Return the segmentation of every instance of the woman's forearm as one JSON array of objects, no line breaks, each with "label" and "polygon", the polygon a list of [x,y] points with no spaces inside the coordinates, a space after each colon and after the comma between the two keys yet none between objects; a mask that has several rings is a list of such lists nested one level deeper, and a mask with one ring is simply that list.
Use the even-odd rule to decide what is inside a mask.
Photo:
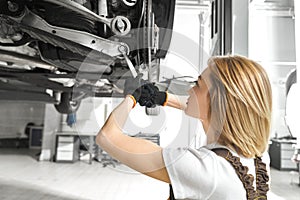
[{"label": "woman's forearm", "polygon": [[[122,141],[120,141],[120,138],[124,137],[123,130],[122,130],[132,108],[134,104],[133,100],[129,97],[126,97],[111,113],[103,126],[99,132],[96,138],[96,143],[104,150],[113,156],[119,157],[116,153],[116,150],[120,150],[119,146]],[[121,147],[123,148],[127,148],[126,145],[125,147]]]},{"label": "woman's forearm", "polygon": [[117,126],[120,128],[120,132],[121,131],[125,123],[134,104],[133,100],[129,97],[127,96],[111,113],[109,117],[106,121],[103,127],[104,128],[108,128],[113,124],[115,125],[113,126]]},{"label": "woman's forearm", "polygon": [[186,96],[179,96],[172,94],[168,93],[168,99],[167,106],[168,106],[182,110],[184,110],[186,108],[186,104],[187,98]]},{"label": "woman's forearm", "polygon": [[96,139],[97,144],[112,157],[118,160],[129,167],[156,179],[169,183],[171,183],[163,160],[162,153],[162,148],[156,144],[147,140],[142,139],[133,137],[123,134],[122,129],[128,117],[133,105],[133,101],[130,97],[126,97],[123,102],[121,102],[119,106],[113,110],[106,122],[99,132]]},{"label": "woman's forearm", "polygon": [[114,137],[114,135],[118,135],[123,134],[122,128],[123,128],[126,121],[128,117],[134,103],[132,99],[130,97],[126,97],[111,113],[103,126],[99,132],[96,139],[97,144],[103,147],[105,147],[105,142],[104,138],[109,137]]}]

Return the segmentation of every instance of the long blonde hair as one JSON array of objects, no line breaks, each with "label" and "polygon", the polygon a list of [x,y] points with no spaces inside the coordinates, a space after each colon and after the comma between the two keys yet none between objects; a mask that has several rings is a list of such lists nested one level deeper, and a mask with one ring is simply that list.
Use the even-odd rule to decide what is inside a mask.
[{"label": "long blonde hair", "polygon": [[217,137],[218,143],[226,146],[234,150],[239,154],[249,158],[262,155],[262,153],[266,151],[270,134],[270,130],[272,106],[272,95],[271,86],[267,75],[264,69],[257,63],[247,58],[240,56],[217,56],[210,59],[208,63],[209,75],[209,81],[210,105],[209,116],[211,129]]}]

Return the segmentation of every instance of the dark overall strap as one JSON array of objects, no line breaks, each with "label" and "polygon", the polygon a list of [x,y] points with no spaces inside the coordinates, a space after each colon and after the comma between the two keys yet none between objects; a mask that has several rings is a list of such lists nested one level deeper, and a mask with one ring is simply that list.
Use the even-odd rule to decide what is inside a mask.
[{"label": "dark overall strap", "polygon": [[217,154],[217,155],[222,157],[226,159],[234,168],[246,191],[247,195],[247,200],[263,200],[267,199],[267,192],[269,188],[267,183],[269,179],[266,169],[266,165],[262,162],[261,158],[255,158],[254,160],[255,164],[256,176],[256,190],[254,189],[253,184],[254,178],[251,174],[247,174],[248,172],[248,167],[242,165],[239,158],[235,156],[233,156],[231,152],[229,150],[222,148],[216,148],[218,149],[213,149],[211,150]]},{"label": "dark overall strap", "polygon": [[170,190],[170,195],[169,200],[176,200],[174,196],[173,189],[171,184],[169,184]]}]

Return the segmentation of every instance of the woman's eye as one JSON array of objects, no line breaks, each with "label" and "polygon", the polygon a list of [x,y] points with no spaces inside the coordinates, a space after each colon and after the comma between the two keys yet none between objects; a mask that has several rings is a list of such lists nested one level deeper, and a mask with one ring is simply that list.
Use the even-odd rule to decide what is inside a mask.
[{"label": "woman's eye", "polygon": [[189,83],[192,83],[190,84],[192,88],[193,87],[195,86],[199,87],[198,80],[194,81]]},{"label": "woman's eye", "polygon": [[194,88],[192,87],[196,86],[196,81],[192,81],[194,82],[190,82],[190,88]]}]

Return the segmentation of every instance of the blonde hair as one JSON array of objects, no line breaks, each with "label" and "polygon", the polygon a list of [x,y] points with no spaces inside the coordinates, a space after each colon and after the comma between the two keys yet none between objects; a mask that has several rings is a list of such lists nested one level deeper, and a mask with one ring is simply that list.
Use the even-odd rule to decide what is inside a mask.
[{"label": "blonde hair", "polygon": [[262,156],[262,153],[266,151],[270,132],[272,105],[272,95],[271,86],[267,75],[264,69],[257,63],[247,58],[240,56],[219,56],[210,58],[208,65],[209,73],[208,80],[210,85],[209,89],[210,99],[210,106],[209,115],[211,130],[216,134],[218,142],[234,150],[239,154],[249,158],[257,156]]}]

